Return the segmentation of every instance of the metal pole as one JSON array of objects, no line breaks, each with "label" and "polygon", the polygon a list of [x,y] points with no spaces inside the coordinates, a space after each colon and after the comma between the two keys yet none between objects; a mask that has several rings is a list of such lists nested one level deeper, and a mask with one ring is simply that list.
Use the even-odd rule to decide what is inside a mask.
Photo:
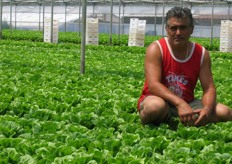
[{"label": "metal pole", "polygon": [[121,2],[119,0],[119,25],[118,29],[119,27],[118,34],[118,40],[120,43],[120,39],[121,27]]},{"label": "metal pole", "polygon": [[39,3],[39,31],[41,31],[41,3]]},{"label": "metal pole", "polygon": [[156,35],[156,28],[157,14],[157,7],[155,3],[155,10],[154,23],[154,35]]},{"label": "metal pole", "polygon": [[83,74],[85,73],[85,54],[86,38],[86,8],[87,10],[86,4],[86,0],[82,0],[82,32],[81,47],[81,64],[80,73]]},{"label": "metal pole", "polygon": [[67,29],[66,30],[67,26],[66,28],[67,24],[67,3],[65,3],[65,33]]},{"label": "metal pole", "polygon": [[43,34],[44,36],[44,32],[45,20],[45,0],[43,2]]},{"label": "metal pole", "polygon": [[113,44],[112,43],[112,28],[113,14],[113,0],[111,0],[111,8],[110,21],[110,28],[109,41],[109,45]]},{"label": "metal pole", "polygon": [[183,0],[180,0],[180,7],[183,7]]},{"label": "metal pole", "polygon": [[[81,34],[81,25],[80,21],[81,17],[80,18],[81,12],[81,0],[79,0],[79,38]],[[83,11],[82,10],[82,12],[83,12]]]},{"label": "metal pole", "polygon": [[211,47],[213,44],[213,33],[214,19],[214,0],[212,0],[212,11],[211,24],[211,43],[210,41],[211,45],[210,43]]},{"label": "metal pole", "polygon": [[52,0],[51,3],[51,43],[53,43],[53,23],[54,9],[54,2],[53,4],[54,0]]},{"label": "metal pole", "polygon": [[228,20],[230,20],[230,4],[228,4]]},{"label": "metal pole", "polygon": [[15,28],[13,29],[17,29],[17,4],[15,4]]},{"label": "metal pole", "polygon": [[12,34],[12,0],[10,2],[10,28]]},{"label": "metal pole", "polygon": [[93,1],[92,5],[93,4],[92,12],[93,16],[94,19],[95,15],[95,5],[96,5]]},{"label": "metal pole", "polygon": [[123,4],[123,11],[122,24],[123,22],[122,34],[124,34],[124,23],[125,25],[124,20],[125,8],[125,4]]},{"label": "metal pole", "polygon": [[2,39],[2,15],[3,5],[2,0],[0,0],[0,39]]},{"label": "metal pole", "polygon": [[164,24],[165,14],[164,16],[165,12],[165,0],[163,0],[163,11],[162,24],[162,36],[164,36]]}]

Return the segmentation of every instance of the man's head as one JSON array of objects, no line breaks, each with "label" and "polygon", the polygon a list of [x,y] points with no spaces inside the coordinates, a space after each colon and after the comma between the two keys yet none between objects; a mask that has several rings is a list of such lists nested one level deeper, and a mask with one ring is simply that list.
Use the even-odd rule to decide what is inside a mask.
[{"label": "man's head", "polygon": [[166,28],[169,24],[169,22],[168,22],[170,18],[174,18],[179,19],[188,18],[189,22],[189,26],[194,27],[194,22],[191,11],[189,8],[175,7],[173,8],[167,12],[166,17]]},{"label": "man's head", "polygon": [[173,8],[167,12],[166,17],[166,27],[167,35],[169,40],[172,45],[178,45],[182,46],[186,45],[190,37],[193,32],[194,27],[193,22],[193,18],[190,9],[186,8],[179,7],[175,7]]}]

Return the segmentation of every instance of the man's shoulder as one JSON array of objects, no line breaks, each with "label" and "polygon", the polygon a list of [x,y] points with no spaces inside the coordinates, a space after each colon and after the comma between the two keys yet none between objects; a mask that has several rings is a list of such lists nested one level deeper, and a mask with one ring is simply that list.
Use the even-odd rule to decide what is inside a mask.
[{"label": "man's shoulder", "polygon": [[156,45],[166,43],[166,41],[165,37],[163,38],[161,38],[153,41],[150,45]]}]

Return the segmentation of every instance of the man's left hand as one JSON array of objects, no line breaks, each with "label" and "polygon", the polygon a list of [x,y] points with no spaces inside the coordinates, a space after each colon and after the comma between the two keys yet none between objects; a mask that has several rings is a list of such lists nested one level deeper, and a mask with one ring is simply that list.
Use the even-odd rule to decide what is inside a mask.
[{"label": "man's left hand", "polygon": [[203,126],[207,124],[208,122],[208,120],[210,116],[210,111],[208,109],[204,108],[200,109],[194,110],[194,114],[197,114],[198,115],[198,119],[196,120],[194,124],[196,125],[194,126]]}]

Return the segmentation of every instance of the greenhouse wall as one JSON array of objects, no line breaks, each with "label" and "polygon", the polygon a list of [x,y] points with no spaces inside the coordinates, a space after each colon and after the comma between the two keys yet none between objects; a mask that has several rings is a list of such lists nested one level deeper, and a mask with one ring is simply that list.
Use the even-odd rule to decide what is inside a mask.
[{"label": "greenhouse wall", "polygon": [[[200,26],[196,25],[194,31],[192,35],[194,37],[198,37],[209,38],[211,35],[211,27],[209,26]],[[81,27],[81,23],[80,25],[77,23],[67,23],[65,29],[65,25],[64,23],[60,23],[59,27],[59,31],[64,33],[66,28],[66,32],[81,32],[81,29],[78,27]],[[158,24],[154,28],[154,24],[147,24],[146,27],[146,35],[153,35],[162,36],[162,25]],[[25,22],[23,23],[24,25],[20,25],[20,22],[17,22],[17,26],[16,29],[21,30],[40,30],[39,28],[39,24],[34,22]],[[99,23],[99,33],[110,33],[110,24],[108,23]],[[120,28],[120,34],[129,34],[129,24],[126,24],[122,25],[121,23]],[[213,30],[214,37],[220,37],[220,25],[214,25]],[[119,24],[113,24],[112,29],[112,33],[115,34],[119,34]],[[25,26],[25,24],[29,24],[27,25]],[[153,29],[156,28],[156,30]],[[42,28],[42,23],[41,26]]]},{"label": "greenhouse wall", "polygon": [[[163,8],[162,4],[155,5],[157,4],[141,4],[139,7],[139,4],[117,5],[113,5],[113,18],[112,33],[119,34],[128,34],[129,30],[129,22],[125,21],[127,19],[139,17],[139,19],[145,19],[150,19],[146,26],[146,35],[165,35],[165,30],[163,29],[162,20],[166,13],[174,5],[165,5]],[[211,21],[212,17],[212,7],[209,3],[205,4],[198,4],[190,5],[190,3],[184,6],[191,8],[194,17],[196,21],[195,24],[195,30],[192,36],[197,37],[213,37],[220,37],[220,23],[217,23],[222,20],[231,19],[231,10],[230,6],[226,4],[222,6],[215,5],[214,12],[214,22]],[[26,6],[14,5],[12,6],[3,6],[3,13],[2,17],[4,22],[6,22],[11,25],[12,29],[33,30],[43,30],[43,17],[51,17],[51,6],[44,6],[45,15],[42,14],[43,7],[37,5],[31,6]],[[60,24],[59,31],[81,32],[81,24],[79,23],[81,20],[81,7],[77,4],[68,6],[62,5],[58,6],[54,6],[54,14],[53,12],[54,19],[58,19]],[[97,17],[101,19],[99,23],[99,33],[109,33],[110,23],[109,16],[111,13],[110,3],[101,4],[94,5],[87,5],[87,17]],[[157,22],[155,22],[155,18],[157,18]],[[153,19],[153,23],[149,22]],[[213,28],[211,27],[213,24]]]}]

